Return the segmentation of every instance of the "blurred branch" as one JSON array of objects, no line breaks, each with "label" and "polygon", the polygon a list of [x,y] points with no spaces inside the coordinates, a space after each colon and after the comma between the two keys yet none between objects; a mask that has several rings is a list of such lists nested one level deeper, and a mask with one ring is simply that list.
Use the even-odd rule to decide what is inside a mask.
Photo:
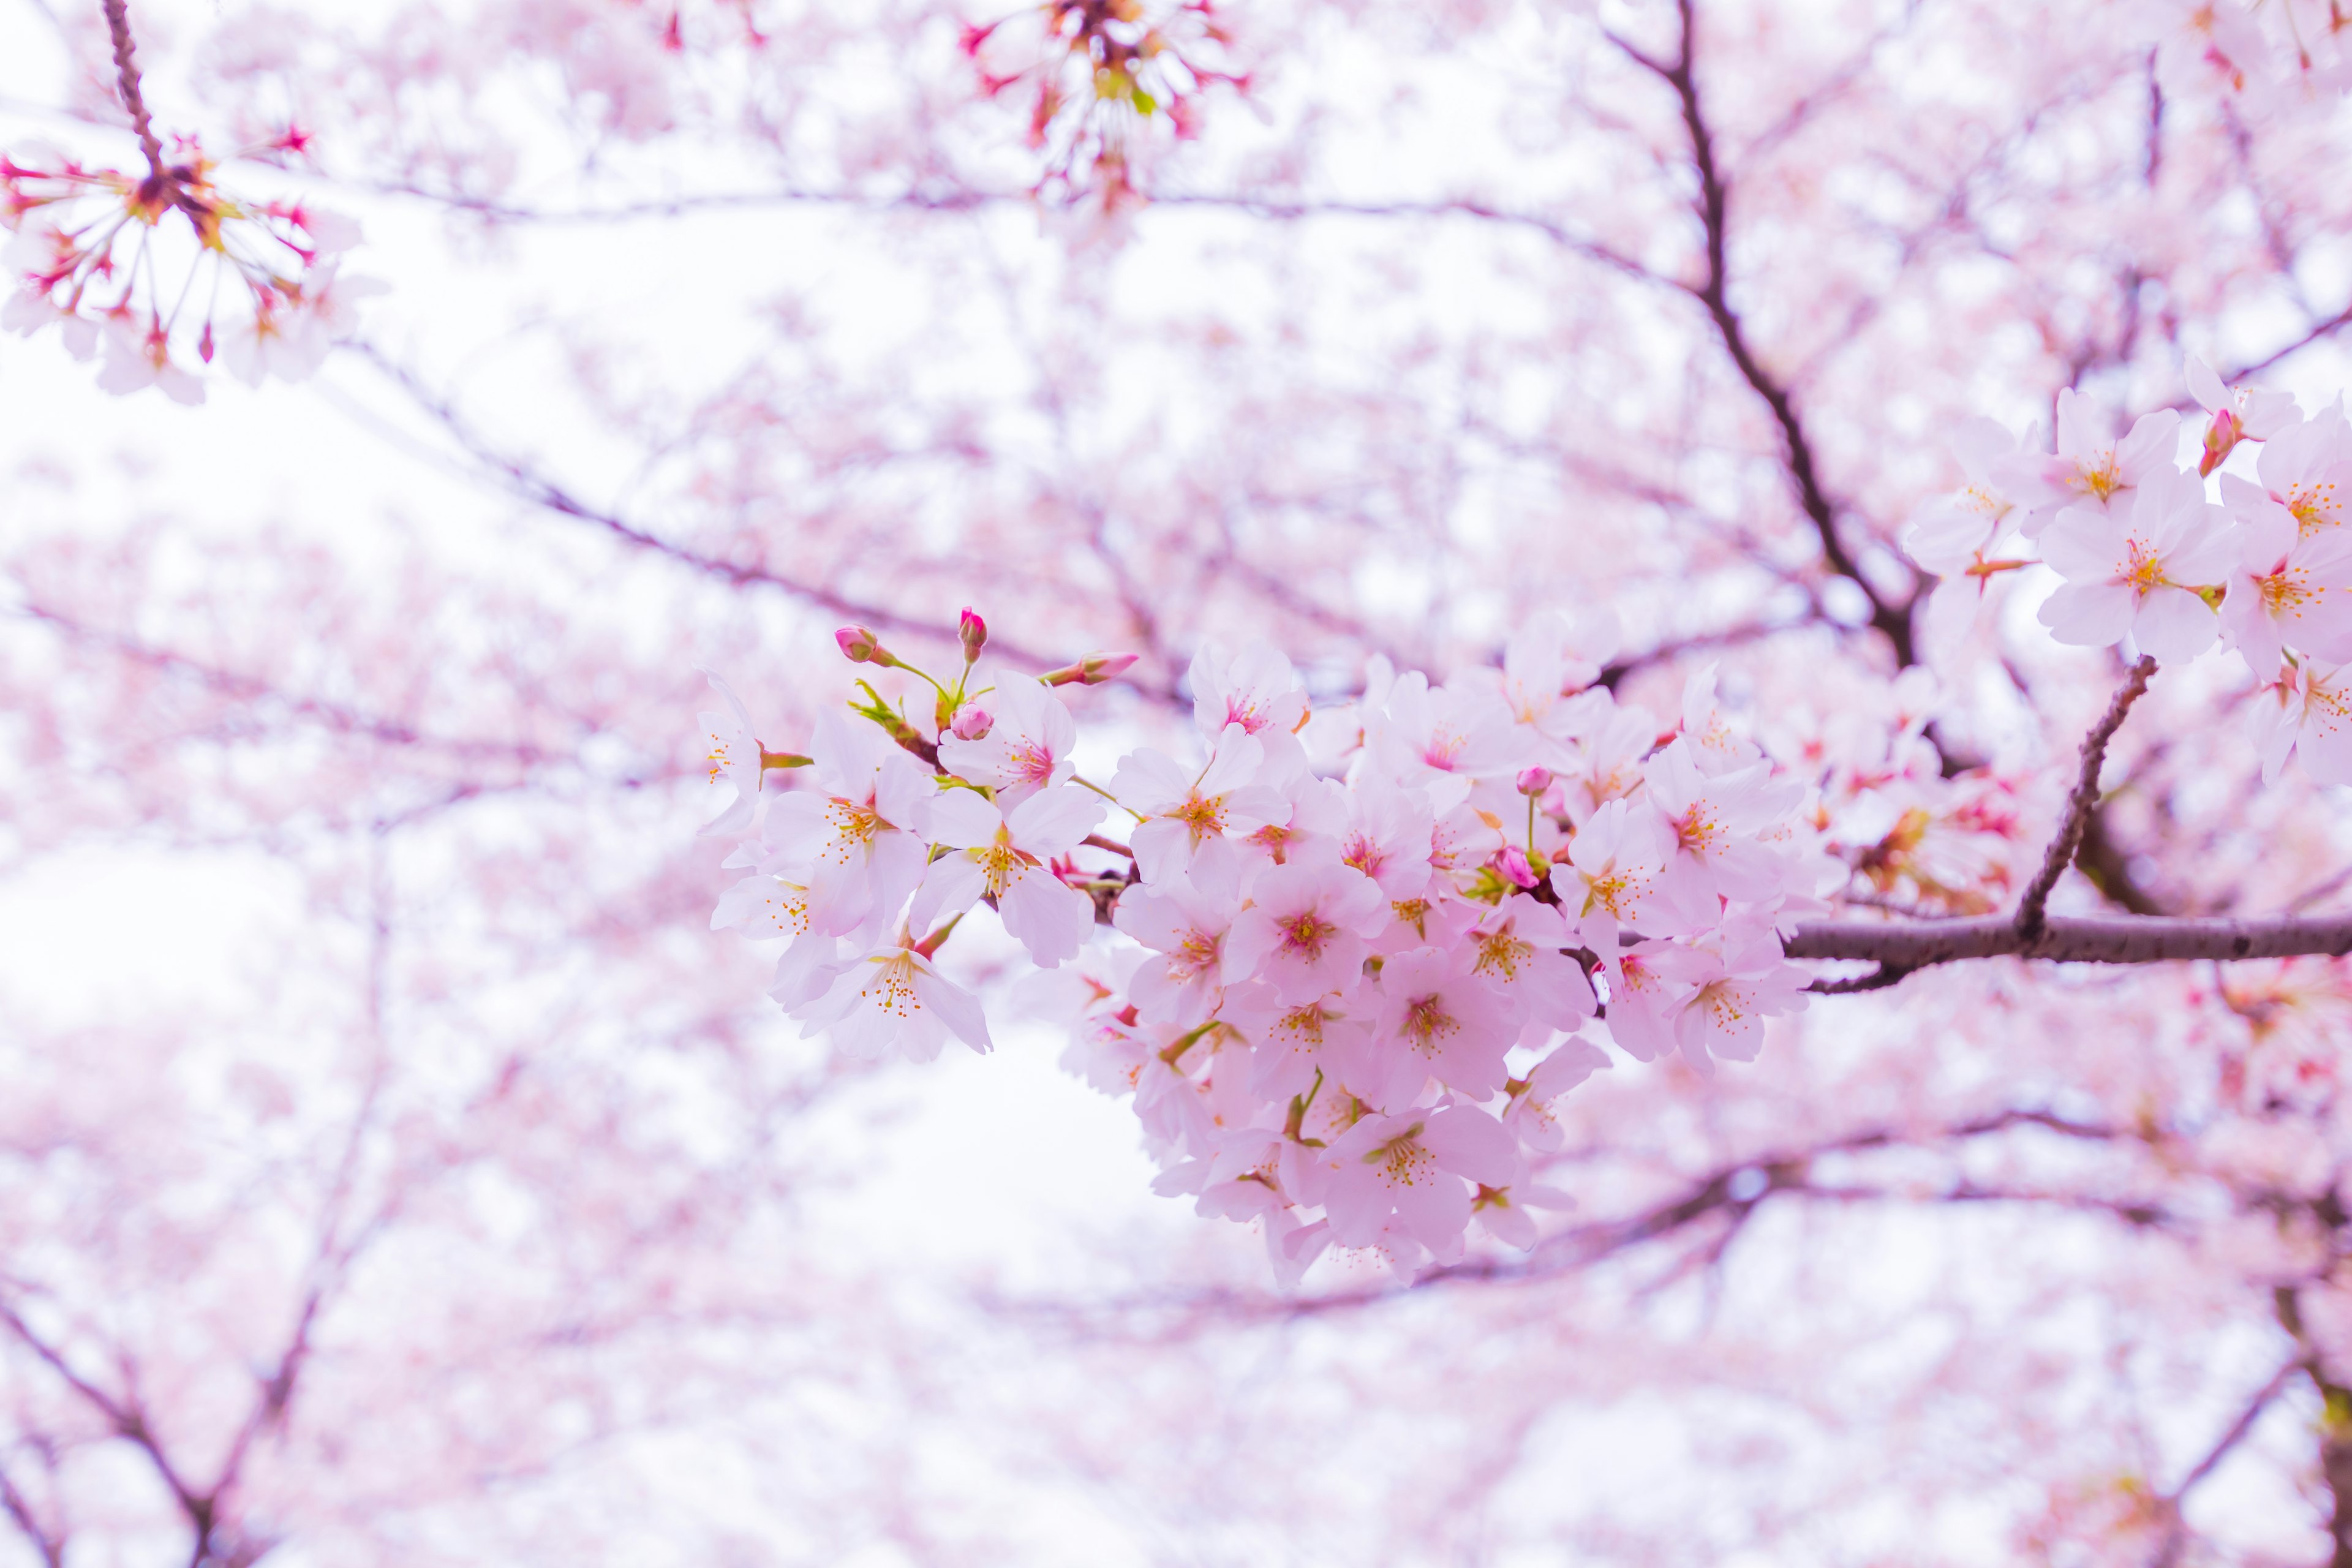
[{"label": "blurred branch", "polygon": [[1695,0],[1678,0],[1680,43],[1672,61],[1653,57],[1613,33],[1611,41],[1634,61],[1655,75],[1675,92],[1691,144],[1691,158],[1698,184],[1697,215],[1703,226],[1706,258],[1705,280],[1690,291],[1705,309],[1738,374],[1765,403],[1780,432],[1784,468],[1801,510],[1813,525],[1827,567],[1855,584],[1870,606],[1869,624],[1886,636],[1901,667],[1916,662],[1908,604],[1893,604],[1868,580],[1843,538],[1836,521],[1837,509],[1822,486],[1811,444],[1788,389],[1763,366],[1748,341],[1742,319],[1730,304],[1727,255],[1729,184],[1719,168],[1696,77]]},{"label": "blurred branch", "polygon": [[[355,342],[350,349],[376,368],[509,493],[541,509],[600,530],[628,545],[733,585],[767,587],[877,630],[903,632],[945,643],[956,641],[955,624],[927,621],[777,573],[763,565],[729,561],[664,538],[617,514],[586,502],[520,460],[495,449],[446,398],[426,385],[419,376],[371,344]],[[992,635],[992,650],[1043,668],[1064,661]]]}]

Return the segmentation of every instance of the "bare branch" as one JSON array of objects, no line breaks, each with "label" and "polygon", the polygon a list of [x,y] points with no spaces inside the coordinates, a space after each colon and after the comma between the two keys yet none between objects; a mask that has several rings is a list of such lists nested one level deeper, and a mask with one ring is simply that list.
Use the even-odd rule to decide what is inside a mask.
[{"label": "bare branch", "polygon": [[2021,897],[2014,918],[2019,936],[2030,944],[2041,936],[2045,921],[2044,909],[2049,894],[2081,845],[2090,815],[2098,802],[2098,781],[2107,745],[2138,697],[2143,694],[2157,668],[2155,658],[2144,656],[2134,665],[2105,710],[2082,742],[2077,781],[2069,797],[2058,834],[2048,847],[2041,867]]},{"label": "bare branch", "polygon": [[1836,507],[1822,486],[1812,447],[1789,390],[1765,368],[1748,342],[1742,320],[1730,303],[1727,259],[1729,185],[1717,163],[1711,129],[1703,110],[1696,73],[1695,15],[1692,0],[1679,0],[1681,36],[1678,54],[1671,63],[1651,57],[1612,35],[1615,46],[1673,89],[1679,101],[1699,186],[1697,210],[1704,234],[1706,269],[1704,281],[1692,291],[1707,314],[1739,374],[1766,404],[1781,437],[1783,467],[1800,506],[1815,529],[1826,566],[1859,587],[1870,607],[1869,624],[1886,636],[1901,666],[1916,662],[1908,605],[1891,602],[1865,577],[1837,527]]},{"label": "bare branch", "polygon": [[2028,939],[2008,915],[1916,922],[1828,921],[1801,924],[1783,945],[1790,958],[1866,962],[1909,971],[1943,963],[2009,956],[2060,962],[2127,964],[2193,961],[2231,961],[2309,955],[2342,956],[2352,952],[2352,913],[2313,917],[2287,916],[2256,919],[2109,917],[2091,918],[2049,917],[2037,936]]}]

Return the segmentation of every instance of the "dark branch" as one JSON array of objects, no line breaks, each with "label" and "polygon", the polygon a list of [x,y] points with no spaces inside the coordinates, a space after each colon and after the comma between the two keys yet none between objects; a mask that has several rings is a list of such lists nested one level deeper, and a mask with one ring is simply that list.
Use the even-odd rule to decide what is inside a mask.
[{"label": "dark branch", "polygon": [[2029,944],[2041,935],[2045,921],[2044,910],[2049,894],[2083,842],[2089,819],[2099,800],[2098,781],[2107,745],[2158,668],[2153,657],[2143,657],[2135,664],[2080,748],[2077,781],[2068,799],[2059,830],[2047,848],[2042,865],[2021,897],[2014,918],[2018,932]]},{"label": "dark branch", "polygon": [[141,144],[152,180],[167,180],[161,144],[152,126],[150,114],[143,100],[140,70],[134,59],[134,46],[127,14],[127,0],[103,0],[110,35],[120,94]]},{"label": "dark branch", "polygon": [[1800,925],[1783,947],[1790,958],[1866,962],[1909,971],[1948,963],[2011,956],[2074,963],[2124,963],[2240,960],[2313,955],[2340,956],[2352,952],[2352,915],[2336,915],[2239,920],[2206,918],[2048,918],[2037,936],[2028,939],[2010,916],[1911,922],[1827,921]]},{"label": "dark branch", "polygon": [[1812,448],[1789,390],[1761,364],[1747,339],[1742,320],[1730,303],[1727,257],[1729,185],[1718,164],[1711,129],[1703,111],[1695,65],[1695,21],[1693,0],[1678,0],[1681,33],[1678,53],[1673,61],[1660,60],[1617,37],[1616,47],[1667,84],[1677,96],[1699,186],[1697,211],[1703,228],[1706,257],[1705,279],[1692,292],[1706,310],[1736,369],[1769,408],[1780,434],[1783,464],[1799,504],[1817,533],[1825,564],[1858,586],[1870,606],[1869,624],[1887,637],[1900,666],[1916,662],[1908,605],[1890,602],[1864,574],[1838,529],[1835,506],[1823,487]]}]

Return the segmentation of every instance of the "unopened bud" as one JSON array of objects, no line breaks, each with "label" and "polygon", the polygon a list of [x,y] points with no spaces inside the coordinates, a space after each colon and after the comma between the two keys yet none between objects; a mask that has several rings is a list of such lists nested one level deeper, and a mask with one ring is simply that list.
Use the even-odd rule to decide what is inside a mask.
[{"label": "unopened bud", "polygon": [[836,643],[845,657],[853,663],[877,662],[887,665],[892,662],[883,649],[876,634],[867,628],[854,626],[839,628],[835,635]]},{"label": "unopened bud", "polygon": [[2243,426],[2233,409],[2225,407],[2216,411],[2203,438],[2204,456],[2200,464],[2200,477],[2209,476],[2225,461],[2234,447],[2243,437]]},{"label": "unopened bud", "polygon": [[975,706],[965,708],[956,715],[950,726],[951,734],[965,741],[977,741],[985,737],[992,728],[992,716],[983,709]]},{"label": "unopened bud", "polygon": [[1139,656],[1132,653],[1093,653],[1069,666],[1046,673],[1039,678],[1046,685],[1056,686],[1076,683],[1088,686],[1105,683],[1117,678],[1138,661]]},{"label": "unopened bud", "polygon": [[1496,858],[1495,868],[1503,877],[1522,889],[1532,889],[1542,880],[1531,865],[1527,852],[1516,846],[1507,847]]},{"label": "unopened bud", "polygon": [[1550,771],[1540,766],[1534,766],[1522,771],[1517,776],[1516,783],[1517,792],[1531,798],[1540,798],[1551,786],[1555,777]]},{"label": "unopened bud", "polygon": [[958,633],[967,666],[975,661],[986,643],[988,635],[986,622],[971,608],[968,606],[961,610]]}]

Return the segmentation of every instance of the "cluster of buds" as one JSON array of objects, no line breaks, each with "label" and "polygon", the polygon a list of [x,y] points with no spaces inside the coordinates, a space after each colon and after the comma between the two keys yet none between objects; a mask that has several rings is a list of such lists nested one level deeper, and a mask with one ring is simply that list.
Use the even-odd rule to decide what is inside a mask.
[{"label": "cluster of buds", "polygon": [[1139,200],[1136,184],[1139,128],[1163,121],[1179,140],[1197,134],[1202,98],[1217,83],[1245,89],[1246,77],[1221,68],[1232,40],[1207,0],[1184,0],[1174,5],[1147,6],[1143,0],[1047,0],[1043,4],[968,30],[962,42],[992,99],[1018,88],[1030,96],[1029,146],[1046,157],[1037,193],[1071,197],[1089,192],[1105,213],[1114,213]]},{"label": "cluster of buds", "polygon": [[[1690,682],[1679,722],[1666,723],[1597,682],[1616,639],[1608,618],[1543,615],[1512,639],[1501,668],[1470,669],[1442,687],[1374,659],[1360,698],[1317,710],[1285,656],[1267,646],[1197,656],[1189,671],[1194,733],[1180,753],[1137,748],[1097,780],[1076,772],[1077,721],[1056,688],[1108,679],[1131,658],[1100,654],[1039,675],[985,662],[986,626],[966,611],[959,675],[935,678],[856,626],[838,634],[848,658],[908,673],[937,693],[929,725],[872,691],[819,718],[786,787],[761,787],[778,765],[724,684],[726,712],[708,715],[715,777],[737,795],[709,830],[740,837],[712,925],[782,943],[772,994],[793,1020],[847,1051],[930,1059],[951,1038],[990,1049],[985,1009],[940,966],[941,947],[984,904],[1040,973],[1019,991],[1072,1029],[1066,1066],[1134,1105],[1166,1193],[1262,1229],[1278,1278],[1292,1281],[1329,1248],[1367,1250],[1406,1274],[1462,1257],[1476,1234],[1522,1247],[1538,1239],[1538,1211],[1567,1203],[1537,1175],[1562,1137],[1552,1103],[1618,1053],[1646,1062],[1674,1054],[1697,1071],[1759,1054],[1767,1019],[1801,1007],[1811,976],[1782,957],[1782,933],[1860,878],[1830,831],[1854,813],[1740,734],[1717,704],[1711,670]],[[1940,783],[1930,767],[1905,786],[1931,795]]]},{"label": "cluster of buds", "polygon": [[[359,239],[355,222],[298,202],[242,200],[215,183],[215,164],[192,138],[181,138],[157,153],[145,174],[89,166],[55,150],[22,148],[0,157],[0,223],[13,237],[0,256],[12,289],[0,314],[0,325],[26,335],[56,325],[77,359],[102,358],[100,386],[120,395],[155,385],[182,403],[202,401],[201,370],[217,358],[248,384],[268,375],[297,381],[316,370],[356,300],[379,286],[337,277],[338,256]],[[299,152],[302,133],[291,132],[240,156]]]}]

